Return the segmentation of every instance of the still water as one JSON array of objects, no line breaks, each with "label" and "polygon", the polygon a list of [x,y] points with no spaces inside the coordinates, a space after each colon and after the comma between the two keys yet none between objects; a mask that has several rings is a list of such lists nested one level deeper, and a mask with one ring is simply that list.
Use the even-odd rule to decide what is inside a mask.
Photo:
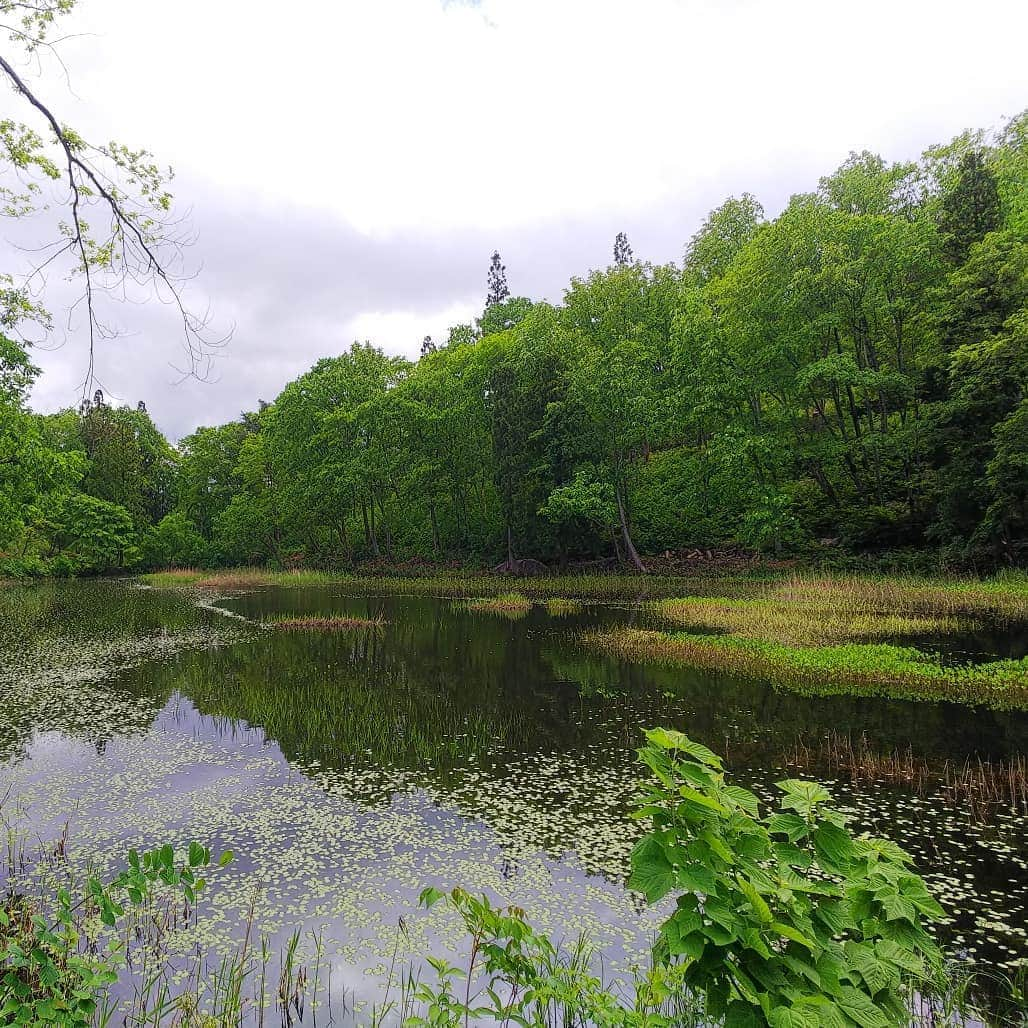
[{"label": "still water", "polygon": [[[68,827],[71,857],[114,869],[127,848],[199,840],[237,854],[232,866],[214,875],[201,909],[201,942],[215,952],[236,946],[250,912],[276,948],[298,927],[307,951],[321,946],[333,1000],[340,1012],[375,1001],[392,954],[444,953],[458,961],[463,940],[441,910],[417,912],[415,899],[424,885],[463,886],[524,907],[533,923],[563,939],[585,930],[600,951],[608,977],[643,965],[661,910],[649,910],[624,887],[630,850],[639,829],[628,816],[642,771],[634,756],[644,728],[662,724],[684,731],[726,757],[730,775],[769,798],[777,779],[798,774],[787,764],[798,743],[816,744],[832,731],[867,736],[879,750],[907,749],[934,760],[1003,759],[1028,751],[1028,716],[948,705],[841,697],[813,698],[712,674],[626,665],[583,650],[576,637],[597,625],[640,623],[649,616],[633,605],[589,605],[571,616],[551,616],[538,604],[522,619],[465,610],[451,599],[401,596],[351,597],[331,588],[265,589],[196,603],[186,595],[125,583],[68,583],[7,591],[0,599],[0,628],[11,641],[0,672],[0,791],[5,810],[46,840]],[[1028,956],[1028,831],[1023,818],[1001,810],[984,826],[938,799],[880,785],[856,787],[828,782],[858,825],[908,847],[950,915],[938,936],[950,954],[1002,972]],[[382,628],[352,632],[292,633],[262,630],[261,618],[311,614],[382,618]],[[959,642],[984,654],[1011,647],[1009,636]]]}]

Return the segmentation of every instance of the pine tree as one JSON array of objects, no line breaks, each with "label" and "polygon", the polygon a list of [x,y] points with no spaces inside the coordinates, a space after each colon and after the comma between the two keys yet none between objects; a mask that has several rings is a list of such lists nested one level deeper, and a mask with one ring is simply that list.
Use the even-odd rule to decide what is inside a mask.
[{"label": "pine tree", "polygon": [[487,282],[488,288],[486,302],[486,308],[502,302],[510,296],[510,292],[506,278],[506,267],[502,264],[498,250],[492,255]]},{"label": "pine tree", "polygon": [[962,158],[957,181],[943,199],[939,220],[939,227],[943,235],[943,253],[953,265],[962,265],[967,259],[972,245],[999,227],[1001,220],[1000,198],[995,176],[984,160],[981,151],[971,151]]},{"label": "pine tree", "polygon": [[614,260],[616,265],[621,266],[626,266],[632,262],[633,256],[633,252],[628,240],[627,235],[623,232],[618,232],[614,244]]}]

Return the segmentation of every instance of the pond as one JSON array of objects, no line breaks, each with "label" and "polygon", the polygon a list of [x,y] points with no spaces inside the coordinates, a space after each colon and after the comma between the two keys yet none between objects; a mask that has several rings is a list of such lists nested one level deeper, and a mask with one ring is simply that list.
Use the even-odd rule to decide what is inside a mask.
[{"label": "pond", "polygon": [[[236,946],[250,916],[276,949],[298,928],[305,954],[320,948],[337,1021],[379,998],[382,975],[395,954],[448,953],[456,961],[463,941],[442,911],[417,912],[417,895],[424,886],[464,886],[522,906],[536,925],[566,940],[584,930],[599,949],[608,977],[644,964],[662,910],[650,910],[624,888],[629,853],[640,829],[628,816],[643,771],[634,756],[646,727],[679,728],[725,757],[730,774],[767,798],[780,777],[796,776],[795,753],[836,733],[868,737],[879,750],[903,749],[934,761],[1003,760],[1028,752],[1028,714],[844,696],[812,698],[718,675],[622,664],[584,649],[576,639],[587,628],[644,622],[650,616],[632,604],[593,604],[557,617],[538,604],[520,618],[471,611],[445,597],[349,596],[334,588],[265,588],[197,603],[189,594],[143,588],[131,582],[95,582],[5,590],[0,608],[7,639],[17,640],[0,671],[0,798],[44,840],[68,829],[72,857],[115,868],[128,848],[199,839],[216,851],[231,847],[237,859],[213,878],[199,917],[202,943],[216,953]],[[893,786],[827,782],[859,826],[908,847],[948,912],[938,936],[949,954],[1003,972],[1028,956],[1028,830],[1023,817],[1000,808],[983,823],[938,797]],[[346,632],[268,632],[256,623],[278,614],[381,618],[382,626]],[[1017,645],[1001,634],[959,641],[961,647],[988,654]]]}]

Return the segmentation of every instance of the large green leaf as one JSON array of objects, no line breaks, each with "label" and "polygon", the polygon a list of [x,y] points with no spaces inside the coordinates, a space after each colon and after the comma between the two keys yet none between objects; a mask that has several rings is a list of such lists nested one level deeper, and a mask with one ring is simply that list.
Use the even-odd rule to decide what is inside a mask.
[{"label": "large green leaf", "polygon": [[753,884],[745,879],[740,879],[738,884],[758,919],[763,924],[771,924],[773,916],[769,906]]},{"label": "large green leaf", "polygon": [[675,875],[674,870],[664,854],[664,850],[660,842],[651,835],[640,840],[632,851],[631,858],[631,872],[628,883],[628,887],[644,894],[648,902],[653,903],[665,896],[675,885]]},{"label": "large green leaf", "polygon": [[662,728],[658,728],[646,732],[646,737],[649,742],[666,751],[682,751],[706,766],[719,770],[723,767],[721,758],[706,747],[692,740],[683,733],[673,730]]},{"label": "large green leaf", "polygon": [[820,824],[813,834],[812,839],[821,864],[828,871],[843,872],[851,866],[857,855],[857,851],[849,834],[843,829],[829,822]]},{"label": "large green leaf", "polygon": [[839,991],[836,1001],[839,1007],[854,1021],[863,1028],[890,1028],[889,1021],[879,1009],[865,993],[853,987],[843,986]]},{"label": "large green leaf", "polygon": [[806,820],[796,814],[787,812],[778,812],[771,815],[767,821],[768,831],[775,834],[783,834],[787,836],[790,842],[795,842],[809,834],[810,826]]},{"label": "large green leaf", "polygon": [[822,1028],[822,1022],[817,1011],[808,1006],[793,1006],[791,1007],[779,1007],[772,1010],[768,1020],[772,1028]]}]

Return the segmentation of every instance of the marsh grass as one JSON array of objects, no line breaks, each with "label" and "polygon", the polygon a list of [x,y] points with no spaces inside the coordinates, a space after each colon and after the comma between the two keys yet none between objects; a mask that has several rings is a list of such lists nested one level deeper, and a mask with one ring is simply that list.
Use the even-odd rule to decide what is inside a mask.
[{"label": "marsh grass", "polygon": [[885,644],[851,644],[802,648],[751,638],[678,634],[629,628],[587,632],[581,637],[587,646],[619,659],[701,669],[759,680],[813,694],[851,693],[921,700],[941,700],[1006,709],[1028,709],[1028,659],[997,661],[974,665],[945,665],[937,654],[924,654],[916,649]]},{"label": "marsh grass", "polygon": [[786,765],[810,773],[826,774],[859,783],[884,783],[898,786],[921,795],[941,795],[948,805],[965,812],[972,821],[986,824],[998,813],[1005,810],[1015,815],[1028,816],[1028,759],[1019,754],[1006,761],[988,761],[967,759],[962,762],[948,760],[934,761],[914,755],[912,747],[883,751],[874,747],[863,733],[855,740],[852,735],[833,732],[814,746],[799,741],[785,758]]},{"label": "marsh grass", "polygon": [[758,591],[760,598],[801,605],[812,605],[824,612],[850,616],[890,613],[923,614],[932,617],[985,615],[1004,620],[1028,620],[1028,574],[1012,573],[989,579],[930,579],[882,576],[838,576],[818,574],[799,574],[764,584]]},{"label": "marsh grass", "polygon": [[668,620],[683,627],[722,630],[749,638],[795,646],[822,646],[848,642],[888,640],[903,637],[944,634],[979,627],[975,621],[955,616],[891,613],[851,603],[848,596],[835,596],[829,593],[821,601],[775,598],[744,599],[693,597],[658,601],[652,606]]},{"label": "marsh grass", "polygon": [[538,600],[571,598],[601,600],[642,600],[690,594],[730,593],[752,591],[759,579],[740,575],[713,579],[637,575],[563,574],[523,577],[496,574],[452,573],[412,576],[386,575],[363,575],[305,570],[279,571],[265,569],[243,568],[212,572],[190,569],[148,573],[139,577],[143,583],[160,588],[194,588],[203,590],[248,589],[269,586],[294,587],[338,587],[341,592],[354,595],[423,595],[462,598],[496,597],[513,592]]},{"label": "marsh grass", "polygon": [[517,592],[510,592],[494,596],[467,600],[457,605],[459,609],[478,612],[498,614],[513,619],[519,619],[525,616],[531,609],[533,605],[532,601],[522,594]]},{"label": "marsh grass", "polygon": [[363,630],[367,629],[380,630],[385,626],[384,617],[368,618],[341,616],[327,616],[321,617],[310,616],[306,617],[280,617],[261,622],[264,627],[279,631],[295,631],[322,632]]},{"label": "marsh grass", "polygon": [[246,589],[268,586],[337,586],[344,592],[357,595],[373,594],[430,595],[464,598],[499,596],[513,591],[531,599],[654,600],[690,596],[745,598],[806,606],[838,616],[898,614],[923,615],[930,618],[988,616],[995,619],[1028,621],[1028,574],[1013,572],[987,579],[937,579],[891,576],[852,576],[808,572],[786,576],[760,569],[748,573],[702,576],[674,576],[623,574],[558,574],[524,577],[470,572],[448,572],[419,575],[361,574],[300,569],[283,571],[264,568],[239,568],[214,571],[187,568],[153,572],[139,576],[144,583],[163,588]]},{"label": "marsh grass", "polygon": [[545,606],[547,611],[550,616],[558,617],[575,615],[581,613],[583,606],[579,600],[560,597],[553,597],[545,601]]}]

